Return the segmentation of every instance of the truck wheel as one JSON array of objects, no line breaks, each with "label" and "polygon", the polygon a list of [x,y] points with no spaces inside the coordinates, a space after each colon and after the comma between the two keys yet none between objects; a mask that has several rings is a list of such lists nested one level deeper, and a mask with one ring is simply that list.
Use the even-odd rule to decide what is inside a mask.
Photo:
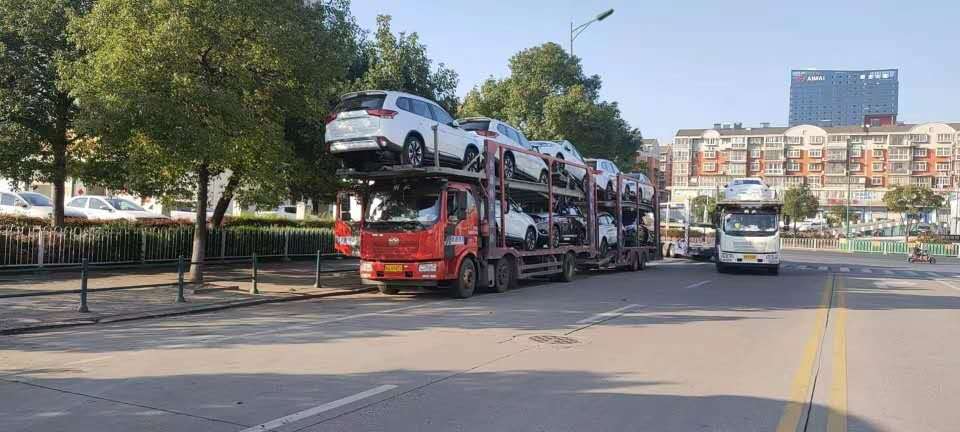
[{"label": "truck wheel", "polygon": [[641,252],[640,254],[639,252],[639,257],[638,270],[643,272],[646,268],[647,259],[647,255],[645,252]]},{"label": "truck wheel", "polygon": [[410,134],[405,141],[401,161],[404,164],[408,164],[417,167],[422,166],[424,159],[425,151],[423,143],[420,139]]},{"label": "truck wheel", "polygon": [[774,267],[768,268],[768,273],[772,275],[778,275],[779,273],[779,266]]},{"label": "truck wheel", "polygon": [[542,170],[539,176],[539,183],[546,184],[548,184],[548,175],[549,175],[546,170]]},{"label": "truck wheel", "polygon": [[389,287],[384,285],[379,285],[378,289],[381,294],[388,295],[397,295],[400,291],[396,288]]},{"label": "truck wheel", "polygon": [[716,269],[718,273],[728,273],[729,271],[727,267],[722,263],[718,261],[716,264]]},{"label": "truck wheel", "polygon": [[551,243],[551,247],[555,249],[560,247],[560,239],[561,237],[560,228],[558,225],[554,225],[553,228],[553,237]]},{"label": "truck wheel", "polygon": [[505,256],[497,261],[494,271],[494,288],[495,292],[502,293],[507,292],[510,288],[513,277],[513,265],[510,257]]},{"label": "truck wheel", "polygon": [[517,177],[515,161],[513,155],[508,153],[504,156],[504,160],[503,165],[504,175],[503,175],[505,179],[514,179]]},{"label": "truck wheel", "polygon": [[474,293],[476,286],[477,274],[475,265],[472,259],[466,257],[462,262],[459,270],[457,279],[451,284],[451,294],[454,298],[463,299],[471,297]]},{"label": "truck wheel", "polygon": [[562,282],[571,282],[575,276],[576,266],[575,257],[572,252],[569,252],[564,255],[561,267],[561,273],[552,278],[553,281]]}]

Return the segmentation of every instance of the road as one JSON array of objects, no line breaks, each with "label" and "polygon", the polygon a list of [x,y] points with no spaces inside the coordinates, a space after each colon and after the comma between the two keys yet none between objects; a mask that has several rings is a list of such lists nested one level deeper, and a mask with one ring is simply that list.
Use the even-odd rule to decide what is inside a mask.
[{"label": "road", "polygon": [[818,253],[789,253],[781,275],[717,274],[711,264],[669,260],[640,273],[594,273],[569,284],[535,283],[505,294],[486,294],[458,302],[437,294],[366,295],[269,305],[207,314],[3,337],[0,341],[0,431],[629,431],[955,431],[960,423],[960,263],[906,265],[902,259]]}]

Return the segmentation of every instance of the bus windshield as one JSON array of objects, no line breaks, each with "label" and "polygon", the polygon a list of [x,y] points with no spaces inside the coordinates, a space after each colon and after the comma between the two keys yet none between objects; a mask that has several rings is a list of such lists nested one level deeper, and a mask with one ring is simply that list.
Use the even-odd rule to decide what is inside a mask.
[{"label": "bus windshield", "polygon": [[776,214],[772,213],[729,213],[724,215],[723,220],[723,227],[724,233],[732,236],[755,237],[773,236],[778,230],[778,218]]}]

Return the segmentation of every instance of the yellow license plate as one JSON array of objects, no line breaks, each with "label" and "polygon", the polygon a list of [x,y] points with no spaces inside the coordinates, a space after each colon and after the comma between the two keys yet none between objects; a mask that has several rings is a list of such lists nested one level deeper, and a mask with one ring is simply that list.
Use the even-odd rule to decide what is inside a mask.
[{"label": "yellow license plate", "polygon": [[756,255],[744,255],[743,257],[743,261],[756,261],[757,259]]},{"label": "yellow license plate", "polygon": [[384,267],[384,271],[392,273],[403,272],[405,267],[401,264],[386,264]]}]

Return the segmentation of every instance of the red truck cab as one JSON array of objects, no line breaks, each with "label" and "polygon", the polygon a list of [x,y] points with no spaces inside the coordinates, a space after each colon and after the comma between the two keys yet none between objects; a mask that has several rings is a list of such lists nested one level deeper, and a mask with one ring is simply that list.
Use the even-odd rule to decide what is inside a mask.
[{"label": "red truck cab", "polygon": [[393,294],[403,287],[440,287],[449,286],[466,291],[462,295],[471,296],[476,286],[478,273],[477,253],[479,248],[481,211],[478,204],[477,193],[473,185],[439,179],[418,179],[414,181],[391,182],[373,186],[364,200],[362,226],[360,237],[360,276],[364,283],[377,285],[382,293]]}]

